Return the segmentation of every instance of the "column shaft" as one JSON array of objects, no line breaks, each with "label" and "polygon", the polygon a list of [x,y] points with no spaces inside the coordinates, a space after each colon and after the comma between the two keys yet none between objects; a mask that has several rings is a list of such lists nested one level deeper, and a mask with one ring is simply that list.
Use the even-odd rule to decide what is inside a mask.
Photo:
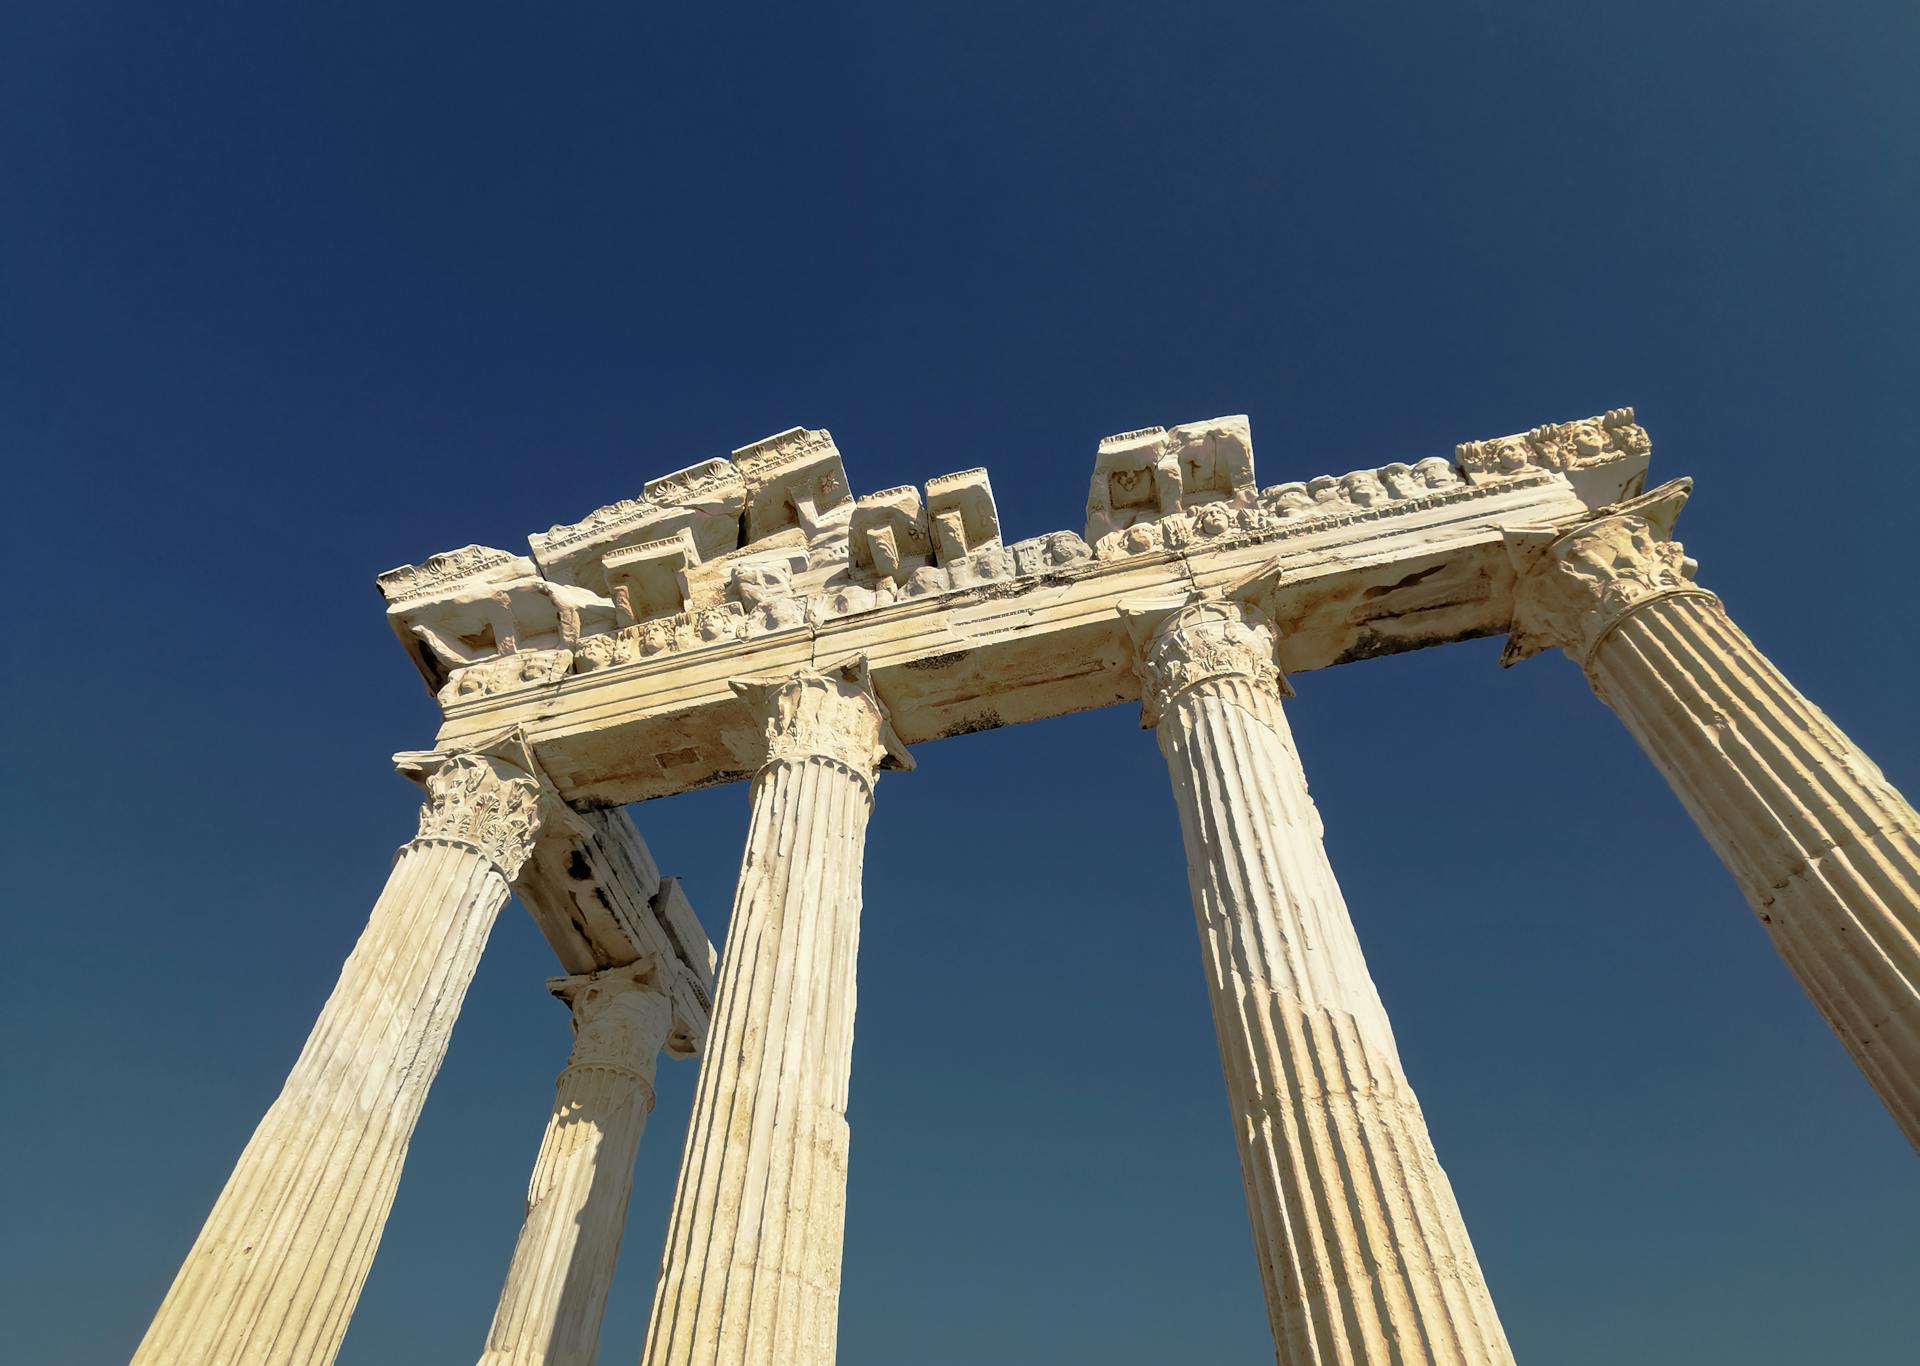
[{"label": "column shaft", "polygon": [[770,758],[755,779],[746,849],[716,984],[713,1021],[695,1099],[644,1358],[648,1366],[828,1366],[835,1353],[849,1135],[845,1114],[850,1073],[862,854],[885,718],[859,665],[778,685],[740,688],[767,726]]},{"label": "column shaft", "polygon": [[1287,1366],[1394,1363],[1507,1363],[1513,1360],[1447,1178],[1440,1166],[1321,840],[1321,828],[1282,711],[1270,629],[1252,610],[1217,602],[1191,605],[1161,625],[1146,650],[1147,706],[1172,777],[1224,1071],[1277,1358]]},{"label": "column shaft", "polygon": [[1780,953],[1909,1138],[1920,1147],[1920,818],[1862,751],[1785,677],[1730,620],[1717,597],[1691,585],[1692,564],[1668,534],[1688,489],[1678,481],[1574,529],[1512,534],[1509,542],[1522,575],[1516,593],[1516,631],[1507,662],[1556,644],[1582,663],[1597,695],[1613,709],[1656,765],[1730,871]]},{"label": "column shaft", "polygon": [[[436,773],[419,838],[403,847],[368,921],[285,1084],[248,1143],[132,1361],[138,1366],[325,1366],[338,1351],[397,1189],[406,1149],[487,937],[535,825],[533,781],[505,780],[488,760],[468,757]],[[512,820],[514,849],[499,848],[502,820]]]},{"label": "column shaft", "polygon": [[593,1366],[632,1189],[632,1170],[655,1094],[652,1085],[658,1054],[673,1024],[673,1011],[654,964],[562,980],[559,990],[572,988],[577,1036],[569,1063],[556,1082],[556,1099],[529,1185],[526,1214],[480,1366]]}]

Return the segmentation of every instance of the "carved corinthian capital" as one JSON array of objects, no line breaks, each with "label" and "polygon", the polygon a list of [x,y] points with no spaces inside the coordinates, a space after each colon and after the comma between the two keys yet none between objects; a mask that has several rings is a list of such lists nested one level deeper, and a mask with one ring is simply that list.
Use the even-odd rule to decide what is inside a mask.
[{"label": "carved corinthian capital", "polygon": [[758,721],[766,745],[766,765],[818,757],[838,764],[870,780],[880,767],[910,770],[915,763],[892,728],[887,711],[873,687],[865,658],[857,655],[837,666],[776,681],[732,680],[730,685]]},{"label": "carved corinthian capital", "polygon": [[549,981],[550,990],[571,1007],[575,1037],[568,1067],[590,1066],[619,1070],[650,1080],[654,1072],[654,1063],[676,1022],[665,973],[657,960],[647,959],[635,963]]},{"label": "carved corinthian capital", "polygon": [[429,753],[396,755],[398,767],[421,782],[427,793],[419,816],[418,840],[452,840],[475,847],[511,884],[528,858],[547,814],[542,780],[534,775],[532,759],[517,735],[482,750],[445,755]]},{"label": "carved corinthian capital", "polygon": [[1550,648],[1561,648],[1585,669],[1599,644],[1620,620],[1648,602],[1673,595],[1714,596],[1691,583],[1696,567],[1670,532],[1691,490],[1691,480],[1681,479],[1604,509],[1595,518],[1572,527],[1508,529],[1504,535],[1515,573],[1513,628],[1501,661],[1506,666]]},{"label": "carved corinthian capital", "polygon": [[1182,696],[1206,683],[1235,684],[1252,707],[1260,710],[1292,692],[1275,660],[1276,632],[1266,611],[1234,595],[1196,594],[1180,603],[1135,602],[1120,607],[1134,637],[1137,669],[1142,685],[1142,726],[1153,727]]}]

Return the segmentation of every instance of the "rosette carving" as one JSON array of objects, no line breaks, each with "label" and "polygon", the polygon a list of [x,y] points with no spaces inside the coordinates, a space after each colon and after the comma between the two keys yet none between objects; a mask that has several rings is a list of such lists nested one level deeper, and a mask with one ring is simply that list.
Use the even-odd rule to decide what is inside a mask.
[{"label": "rosette carving", "polygon": [[529,855],[542,822],[540,783],[523,770],[493,755],[467,753],[448,758],[424,778],[427,796],[420,813],[418,838],[455,840],[477,847],[511,884]]},{"label": "rosette carving", "polygon": [[1507,547],[1515,568],[1514,625],[1501,663],[1508,665],[1550,648],[1560,647],[1585,668],[1600,642],[1622,618],[1648,602],[1678,594],[1712,597],[1692,584],[1696,565],[1669,533],[1690,491],[1690,480],[1676,480],[1640,497],[1604,509],[1599,517],[1574,527],[1511,530],[1506,533]]},{"label": "rosette carving", "polygon": [[874,690],[865,657],[855,657],[836,667],[773,682],[734,680],[730,685],[749,708],[759,724],[766,747],[766,764],[823,757],[871,779],[880,766],[911,770],[913,760],[893,730],[885,707]]},{"label": "rosette carving", "polygon": [[1143,725],[1153,726],[1182,695],[1203,684],[1219,680],[1238,680],[1262,698],[1278,698],[1292,694],[1275,660],[1276,635],[1268,616],[1256,606],[1224,597],[1206,597],[1187,602],[1164,616],[1141,643],[1136,667],[1142,683]]}]

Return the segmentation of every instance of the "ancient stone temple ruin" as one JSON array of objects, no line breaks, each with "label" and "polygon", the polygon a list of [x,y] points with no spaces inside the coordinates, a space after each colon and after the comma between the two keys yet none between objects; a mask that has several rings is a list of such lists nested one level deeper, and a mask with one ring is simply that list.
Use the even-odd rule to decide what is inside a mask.
[{"label": "ancient stone temple ruin", "polygon": [[[640,496],[530,538],[530,556],[472,545],[378,576],[394,632],[445,712],[432,748],[397,757],[425,792],[419,820],[279,1097],[258,1125],[136,1353],[140,1366],[329,1363],[337,1351],[393,1201],[410,1137],[494,918],[516,892],[553,946],[563,974],[549,983],[576,1027],[497,1309],[477,1356],[487,1366],[592,1362],[660,1052],[703,1058],[643,1355],[646,1366],[825,1366],[835,1358],[864,835],[880,769],[913,767],[912,746],[966,732],[1136,701],[1170,771],[1260,1274],[1279,1361],[1297,1363],[1508,1363],[1512,1356],[1328,859],[1286,716],[1290,674],[1478,636],[1505,634],[1507,664],[1556,647],[1572,659],[1678,794],[1749,899],[1760,924],[1910,1139],[1920,1142],[1920,819],[1870,761],[1753,646],[1671,537],[1688,482],[1643,491],[1651,444],[1630,408],[1402,463],[1260,488],[1244,417],[1127,432],[1097,444],[1083,529],[1005,544],[985,469],[855,497],[831,435],[799,427],[645,484]],[[663,877],[622,807],[740,778],[752,816],[724,953],[716,955],[674,879]]]}]

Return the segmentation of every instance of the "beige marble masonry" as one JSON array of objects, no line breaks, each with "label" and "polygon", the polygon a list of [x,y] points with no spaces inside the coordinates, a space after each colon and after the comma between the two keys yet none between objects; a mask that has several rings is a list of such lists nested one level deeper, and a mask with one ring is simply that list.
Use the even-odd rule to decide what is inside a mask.
[{"label": "beige marble masonry", "polygon": [[1472,1366],[1513,1361],[1447,1177],[1441,1169],[1332,869],[1280,699],[1290,691],[1275,663],[1275,634],[1267,613],[1241,598],[1266,596],[1272,576],[1260,574],[1228,594],[1126,604],[1143,678],[1143,724],[1154,727],[1171,776],[1270,1324],[1283,1366],[1331,1366],[1335,1363],[1427,1363]]},{"label": "beige marble masonry", "polygon": [[830,670],[734,686],[761,728],[761,761],[752,786],[751,824],[721,964],[708,1056],[699,1080],[643,1360],[646,1366],[826,1366],[834,1360],[849,1134],[846,1116],[852,1048],[862,855],[876,772],[882,765],[911,766],[890,728],[863,660],[853,660]]},{"label": "beige marble masonry", "polygon": [[[1330,867],[1282,705],[1287,675],[1474,636],[1509,634],[1508,660],[1563,647],[1649,752],[1730,867],[1777,945],[1910,1137],[1920,1144],[1920,819],[1870,762],[1735,629],[1669,535],[1684,485],[1641,496],[1651,444],[1629,408],[1378,466],[1260,487],[1244,416],[1137,429],[1098,442],[1082,527],[1006,543],[987,470],[971,469],[857,497],[830,432],[798,426],[644,483],[638,495],[528,538],[529,555],[472,545],[379,575],[389,621],[443,711],[434,751],[401,758],[429,789],[421,820],[283,1091],[249,1143],[134,1360],[140,1366],[328,1366],[371,1261],[418,1114],[490,926],[513,886],[569,975],[555,984],[577,1026],[483,1362],[584,1364],[593,1358],[658,1053],[691,1054],[712,1022],[653,1305],[644,1366],[830,1366],[836,1344],[862,855],[877,769],[912,766],[904,745],[1138,699],[1169,765],[1271,1327],[1286,1366],[1510,1363],[1508,1346]],[[723,961],[618,807],[751,775],[751,822]]]},{"label": "beige marble masonry", "polygon": [[1557,646],[1582,666],[1595,693],[1617,714],[1660,770],[1734,877],[1780,953],[1909,1138],[1920,1148],[1920,816],[1846,734],[1804,697],[1729,618],[1718,597],[1694,584],[1694,567],[1670,532],[1691,485],[1682,479],[1569,526],[1508,530],[1517,577],[1514,628],[1503,663]]},{"label": "beige marble masonry", "polygon": [[[1089,539],[1064,530],[1005,545],[986,471],[968,471],[855,499],[830,434],[798,427],[699,468],[709,489],[734,491],[735,537],[722,536],[724,516],[679,539],[688,513],[641,497],[535,539],[533,557],[575,592],[565,621],[515,575],[526,559],[476,546],[381,576],[390,614],[443,701],[442,748],[520,726],[561,794],[578,805],[617,805],[741,778],[753,771],[759,736],[728,687],[730,678],[788,676],[863,654],[907,744],[1139,699],[1120,601],[1216,587],[1277,558],[1285,569],[1273,608],[1284,627],[1280,661],[1290,673],[1508,629],[1513,610],[1503,527],[1565,521],[1640,490],[1651,444],[1628,408],[1411,461],[1259,489],[1246,418],[1230,417],[1124,434],[1100,443],[1087,511]],[[628,591],[626,612],[611,598],[622,566],[645,562],[648,587]],[[666,555],[686,587],[674,590],[655,553]],[[475,616],[474,598],[491,602],[491,617]]]}]

